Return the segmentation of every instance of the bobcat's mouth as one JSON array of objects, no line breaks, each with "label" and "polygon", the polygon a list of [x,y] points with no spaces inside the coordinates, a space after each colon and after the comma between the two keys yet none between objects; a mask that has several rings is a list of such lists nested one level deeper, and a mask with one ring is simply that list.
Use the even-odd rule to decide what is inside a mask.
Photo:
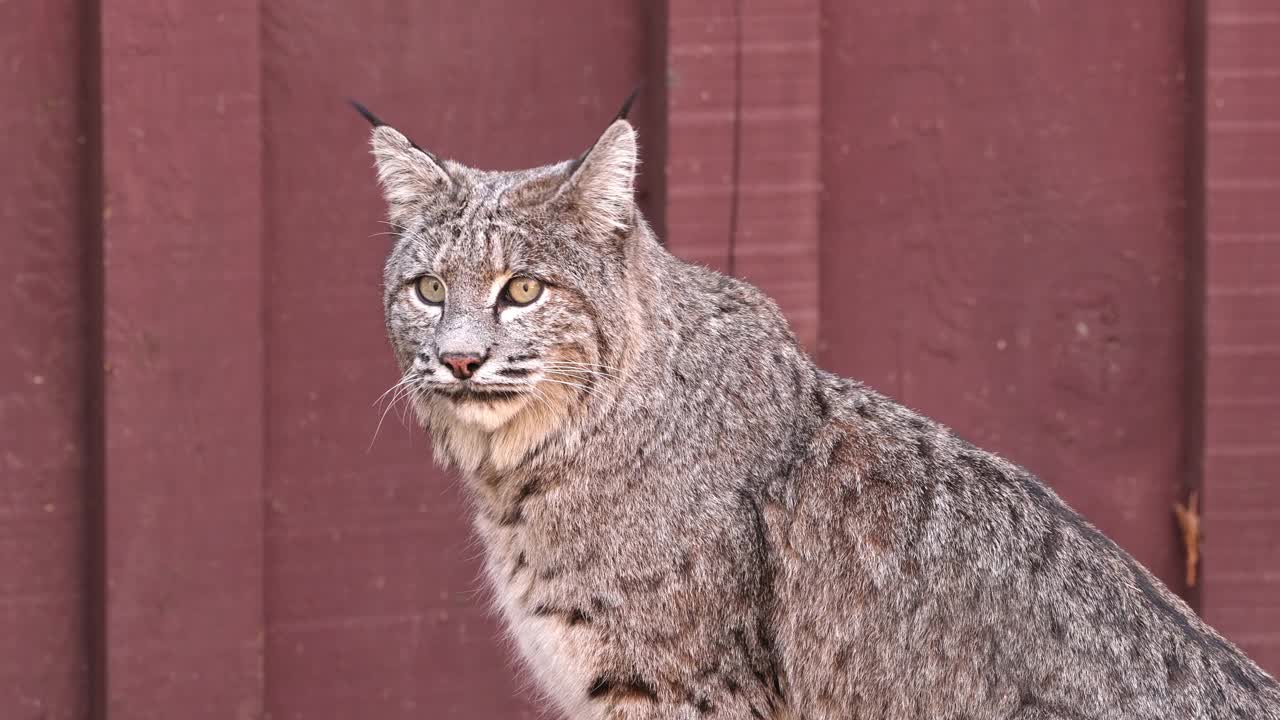
[{"label": "bobcat's mouth", "polygon": [[505,388],[486,388],[482,386],[468,384],[459,388],[447,390],[443,393],[450,401],[460,404],[467,403],[492,403],[509,401],[517,399],[526,393],[522,391]]},{"label": "bobcat's mouth", "polygon": [[444,403],[453,419],[491,432],[501,427],[524,408],[526,401],[532,397],[531,392],[513,384],[475,384],[468,382],[438,387],[436,396]]}]

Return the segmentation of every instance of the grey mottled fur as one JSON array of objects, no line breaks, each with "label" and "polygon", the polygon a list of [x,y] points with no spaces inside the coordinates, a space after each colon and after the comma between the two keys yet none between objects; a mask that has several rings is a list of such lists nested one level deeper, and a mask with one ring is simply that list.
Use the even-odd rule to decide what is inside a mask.
[{"label": "grey mottled fur", "polygon": [[[389,337],[405,375],[401,385],[433,437],[437,459],[459,469],[472,496],[497,605],[529,670],[551,704],[570,718],[968,718],[1280,718],[1278,685],[1131,558],[1070,509],[1033,475],[858,383],[823,372],[801,351],[774,303],[748,284],[678,260],[661,247],[633,203],[636,133],[619,119],[582,160],[521,172],[482,172],[427,155],[390,127],[374,129],[374,153],[398,240],[386,264],[385,306]],[[498,299],[498,287],[513,273],[545,282],[544,296],[529,308],[513,308]],[[471,381],[458,381],[440,366],[440,352],[482,353],[488,358]],[[425,272],[441,277],[449,289],[443,308],[427,307],[411,288]]]}]

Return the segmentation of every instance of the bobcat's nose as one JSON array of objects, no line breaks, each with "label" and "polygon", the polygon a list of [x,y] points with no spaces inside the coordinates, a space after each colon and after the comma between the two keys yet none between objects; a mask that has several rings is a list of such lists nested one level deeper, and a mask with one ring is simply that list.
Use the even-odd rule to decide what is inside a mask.
[{"label": "bobcat's nose", "polygon": [[468,379],[479,369],[487,357],[474,353],[441,353],[438,360],[448,368],[456,379]]}]

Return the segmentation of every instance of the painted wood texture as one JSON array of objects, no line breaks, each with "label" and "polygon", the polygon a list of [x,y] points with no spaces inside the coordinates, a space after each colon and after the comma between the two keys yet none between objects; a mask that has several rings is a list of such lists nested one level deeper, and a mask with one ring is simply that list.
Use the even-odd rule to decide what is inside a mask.
[{"label": "painted wood texture", "polygon": [[1207,131],[1204,182],[1206,227],[1204,305],[1206,360],[1203,481],[1205,497],[1203,615],[1274,673],[1280,670],[1280,559],[1274,550],[1280,526],[1280,420],[1280,9],[1266,0],[1208,0],[1207,9],[1204,113]]},{"label": "painted wood texture", "polygon": [[218,720],[261,717],[263,678],[263,484],[264,456],[263,197],[261,158],[259,12],[257,0],[168,0],[144,3],[102,3],[99,29],[101,98],[102,426],[102,585],[96,588],[103,621],[103,712],[107,718]]},{"label": "painted wood texture", "polygon": [[89,464],[86,437],[86,380],[92,361],[86,336],[90,304],[83,281],[87,223],[83,208],[87,136],[83,74],[79,54],[87,19],[75,0],[50,0],[38,3],[0,3],[0,331],[4,336],[0,348],[0,716],[17,719],[78,720],[88,713],[88,629],[83,611],[86,604],[84,479]]},{"label": "painted wood texture", "polygon": [[667,239],[672,250],[683,257],[751,281],[776,299],[802,343],[812,351],[818,340],[819,95],[822,72],[819,45],[820,4],[814,0],[775,0],[753,2],[674,0],[668,4],[668,36]]}]

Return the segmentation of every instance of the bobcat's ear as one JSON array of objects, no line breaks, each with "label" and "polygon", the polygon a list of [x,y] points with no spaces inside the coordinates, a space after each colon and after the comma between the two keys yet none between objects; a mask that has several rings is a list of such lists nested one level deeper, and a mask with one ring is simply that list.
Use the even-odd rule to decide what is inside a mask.
[{"label": "bobcat's ear", "polygon": [[596,232],[603,233],[628,229],[633,221],[635,212],[634,183],[639,161],[636,131],[627,120],[619,117],[605,131],[589,151],[571,165],[568,175],[559,192],[560,197],[568,200],[587,226]]},{"label": "bobcat's ear", "polygon": [[373,125],[371,144],[378,176],[389,211],[389,218],[393,224],[403,225],[424,205],[451,193],[455,185],[454,180],[442,161],[432,154],[422,149],[402,133],[384,123],[362,106],[352,100],[352,106]]}]

